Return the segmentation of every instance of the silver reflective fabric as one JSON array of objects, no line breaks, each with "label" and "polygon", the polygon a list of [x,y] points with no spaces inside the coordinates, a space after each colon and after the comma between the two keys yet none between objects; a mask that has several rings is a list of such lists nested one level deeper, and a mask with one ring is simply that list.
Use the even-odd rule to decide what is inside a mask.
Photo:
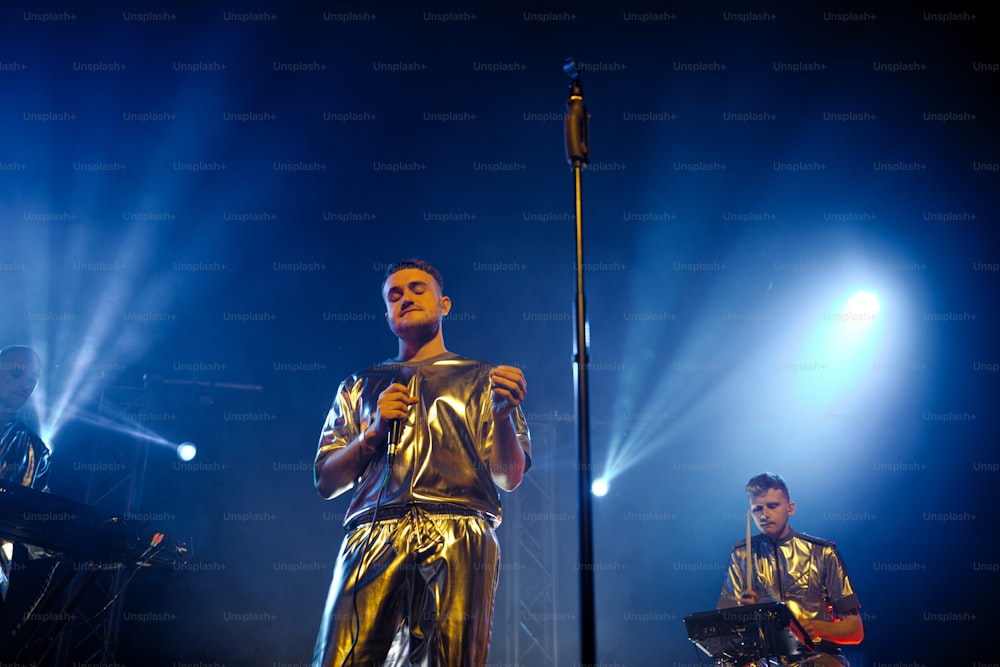
[{"label": "silver reflective fabric", "polygon": [[[18,418],[4,426],[0,441],[0,481],[47,490],[50,452],[44,442],[23,423]],[[11,568],[4,545],[10,543],[0,538],[0,595],[5,597],[9,585]]]},{"label": "silver reflective fabric", "polygon": [[493,603],[498,580],[500,553],[494,530],[487,521],[474,517],[426,513],[414,507],[402,518],[363,524],[348,534],[342,544],[314,652],[314,667],[337,667],[347,665],[450,667],[486,665],[491,639]]},{"label": "silver reflective fabric", "polygon": [[[499,493],[492,479],[487,461],[493,446],[492,400],[489,373],[493,365],[448,353],[422,362],[412,363],[387,363],[353,375],[343,382],[323,428],[316,459],[317,470],[332,449],[344,447],[366,429],[376,412],[378,395],[392,383],[407,384],[411,394],[421,400],[410,408],[410,415],[403,426],[398,450],[386,481],[387,447],[379,449],[357,482],[345,519],[345,525],[367,510],[373,509],[383,484],[380,508],[418,504],[449,504],[486,513],[497,525],[502,517]],[[518,408],[513,415],[515,431],[526,455],[526,472],[530,464],[530,440],[522,411]]]},{"label": "silver reflective fabric", "polygon": [[[846,569],[834,543],[793,531],[776,544],[764,535],[755,536],[751,539],[753,588],[759,602],[784,601],[796,617],[831,621],[840,615],[857,612],[860,605],[850,582]],[[736,606],[746,587],[746,566],[747,550],[744,539],[734,546],[729,565],[717,606],[721,608]],[[836,644],[820,641],[817,650],[833,653],[838,651]]]},{"label": "silver reflective fabric", "polygon": [[[494,445],[490,372],[492,365],[448,353],[417,363],[389,362],[352,375],[341,384],[322,431],[316,459],[317,470],[331,451],[344,447],[364,431],[376,414],[378,395],[392,383],[407,384],[411,395],[419,398],[401,429],[399,447],[390,465],[387,445],[379,448],[356,482],[344,523],[353,524],[341,546],[313,656],[314,667],[349,665],[417,665],[433,667],[485,665],[488,654],[500,554],[494,528],[502,518],[500,498],[487,462]],[[512,413],[513,427],[526,456],[525,471],[530,465],[530,439],[521,408]],[[377,505],[376,522],[370,522]]]},{"label": "silver reflective fabric", "polygon": [[49,449],[35,433],[19,420],[16,419],[4,426],[0,441],[0,481],[8,482],[43,490],[46,486],[49,468]]}]

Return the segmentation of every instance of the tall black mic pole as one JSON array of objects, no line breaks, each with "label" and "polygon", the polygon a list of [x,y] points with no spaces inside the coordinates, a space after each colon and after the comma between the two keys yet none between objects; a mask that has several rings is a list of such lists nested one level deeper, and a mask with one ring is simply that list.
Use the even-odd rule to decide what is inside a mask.
[{"label": "tall black mic pole", "polygon": [[586,65],[578,65],[571,57],[564,66],[564,71],[572,79],[565,123],[566,149],[567,158],[573,168],[575,180],[576,251],[575,264],[576,283],[574,365],[576,377],[576,386],[579,462],[580,564],[581,590],[581,663],[583,667],[596,665],[595,617],[591,493],[591,473],[589,443],[588,380],[589,354],[589,332],[586,315],[583,280],[584,276],[582,222],[581,172],[584,164],[589,164],[588,129],[589,117],[583,103],[582,85],[580,76]]}]

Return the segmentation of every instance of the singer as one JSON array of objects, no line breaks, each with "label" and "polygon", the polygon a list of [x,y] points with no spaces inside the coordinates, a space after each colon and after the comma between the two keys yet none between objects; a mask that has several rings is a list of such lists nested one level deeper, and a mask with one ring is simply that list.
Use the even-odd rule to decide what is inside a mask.
[{"label": "singer", "polygon": [[[750,502],[750,513],[761,535],[752,538],[749,553],[752,560],[747,568],[748,548],[744,539],[734,545],[728,570],[717,605],[719,609],[744,604],[777,601],[784,601],[805,630],[816,643],[816,650],[821,654],[793,664],[834,666],[849,665],[837,645],[859,644],[865,635],[860,615],[860,605],[849,580],[845,566],[834,543],[794,531],[789,524],[789,517],[795,514],[795,503],[791,501],[785,481],[778,474],[762,473],[749,480],[746,489]],[[747,581],[747,571],[754,581]]]},{"label": "singer", "polygon": [[415,665],[433,667],[486,665],[489,650],[495,590],[498,582],[500,552],[494,530],[502,520],[499,490],[514,491],[531,462],[529,434],[520,406],[526,395],[526,382],[519,368],[492,365],[450,353],[443,342],[442,319],[452,308],[439,271],[422,260],[405,260],[389,266],[381,288],[389,327],[398,340],[398,357],[353,374],[341,383],[322,431],[315,463],[315,487],[328,500],[353,489],[345,520],[347,533],[341,545],[313,657],[313,667]]}]

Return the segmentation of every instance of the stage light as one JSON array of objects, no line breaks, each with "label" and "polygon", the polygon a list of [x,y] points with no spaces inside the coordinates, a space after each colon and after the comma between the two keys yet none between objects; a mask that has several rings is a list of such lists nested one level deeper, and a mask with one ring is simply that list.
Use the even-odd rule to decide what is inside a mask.
[{"label": "stage light", "polygon": [[177,455],[180,460],[185,462],[193,460],[197,453],[196,445],[190,441],[179,444],[177,448]]},{"label": "stage light", "polygon": [[881,308],[877,294],[861,290],[848,300],[847,307],[847,312],[860,317],[868,317],[872,319],[878,314]]},{"label": "stage light", "polygon": [[591,488],[593,495],[600,497],[605,496],[609,489],[609,485],[607,479],[601,478],[593,481]]},{"label": "stage light", "polygon": [[[104,388],[114,381],[113,374],[143,359],[157,341],[148,318],[174,319],[176,295],[186,293],[183,287],[189,272],[167,268],[147,275],[135,273],[136,268],[156,265],[155,254],[163,244],[164,228],[137,223],[115,232],[113,239],[102,239],[99,227],[83,226],[75,232],[67,246],[73,254],[64,260],[67,264],[86,266],[92,263],[111,266],[116,270],[100,271],[94,280],[63,280],[51,296],[43,293],[36,296],[39,304],[55,298],[55,293],[80,311],[64,313],[68,318],[32,320],[29,339],[41,356],[45,369],[58,369],[58,377],[50,371],[46,376],[49,385],[36,388],[40,433],[50,448],[69,418],[99,397]],[[77,201],[81,209],[92,210],[94,219],[113,218],[97,202]],[[44,266],[49,259],[42,254],[28,264]],[[154,197],[142,208],[161,209]],[[192,243],[197,244],[205,240],[191,237]]]},{"label": "stage light", "polygon": [[883,304],[876,292],[865,287],[839,291],[834,287],[816,301],[819,312],[812,311],[812,322],[803,319],[804,326],[788,358],[782,360],[789,381],[786,386],[793,404],[807,413],[834,414],[854,414],[871,411],[877,403],[879,376],[874,370],[883,348],[893,313],[893,301]]}]

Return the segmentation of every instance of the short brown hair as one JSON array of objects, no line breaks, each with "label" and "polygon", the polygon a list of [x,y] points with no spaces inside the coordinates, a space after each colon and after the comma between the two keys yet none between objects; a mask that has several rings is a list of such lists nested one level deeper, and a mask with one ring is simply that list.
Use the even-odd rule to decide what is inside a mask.
[{"label": "short brown hair", "polygon": [[428,262],[418,259],[406,259],[389,265],[382,279],[382,285],[383,289],[386,282],[392,274],[404,269],[417,269],[425,272],[432,276],[438,284],[439,289],[443,294],[443,278],[439,270]]},{"label": "short brown hair", "polygon": [[771,489],[778,489],[784,493],[786,499],[790,499],[789,491],[785,482],[779,475],[771,473],[762,473],[755,476],[748,481],[746,487],[747,493],[751,498],[765,493]]}]

